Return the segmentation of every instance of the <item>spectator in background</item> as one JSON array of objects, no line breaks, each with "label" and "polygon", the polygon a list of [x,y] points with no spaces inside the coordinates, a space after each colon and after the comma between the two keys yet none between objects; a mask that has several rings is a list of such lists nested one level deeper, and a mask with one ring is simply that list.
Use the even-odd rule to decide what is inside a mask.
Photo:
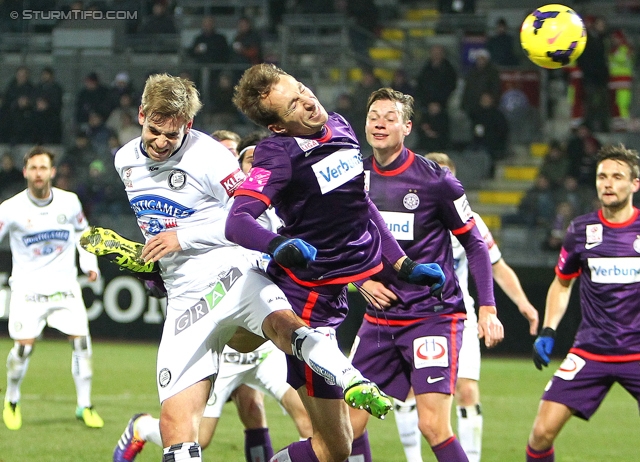
[{"label": "spectator in background", "polygon": [[79,130],[74,137],[74,145],[66,150],[65,159],[74,166],[74,170],[83,177],[88,168],[88,164],[94,159],[98,157],[90,142],[89,138],[85,130]]},{"label": "spectator in background", "polygon": [[33,142],[40,144],[58,144],[62,142],[62,129],[61,114],[52,108],[47,98],[39,95],[35,100],[35,107],[32,116],[32,124],[31,129],[33,133]]},{"label": "spectator in background", "polygon": [[35,143],[35,134],[32,126],[34,119],[33,99],[25,94],[18,97],[10,106],[7,115],[8,131],[5,140],[12,144],[31,144]]},{"label": "spectator in background", "polygon": [[17,100],[21,97],[26,97],[28,101],[28,105],[31,106],[34,95],[34,87],[30,79],[30,69],[26,66],[19,66],[16,71],[14,76],[5,89],[3,100],[3,106],[10,110],[11,108],[16,106]]},{"label": "spectator in background", "polygon": [[568,172],[570,163],[566,153],[561,143],[556,140],[552,140],[549,144],[549,151],[545,156],[542,164],[538,172],[549,179],[552,188],[557,188],[561,187]]},{"label": "spectator in background", "polygon": [[470,116],[473,133],[473,144],[475,149],[479,149],[487,152],[491,161],[489,174],[493,178],[497,162],[507,157],[508,153],[509,126],[506,117],[496,105],[493,95],[489,92],[481,93],[479,106],[471,111]]},{"label": "spectator in background", "polygon": [[465,85],[461,104],[463,109],[470,118],[473,112],[481,108],[481,99],[484,94],[489,94],[493,102],[499,102],[501,93],[501,83],[498,69],[492,61],[490,53],[485,49],[478,49],[475,53],[475,62],[474,66],[469,72],[465,79]]},{"label": "spectator in background", "polygon": [[123,112],[121,116],[121,120],[120,128],[115,131],[119,145],[122,146],[128,142],[140,136],[140,126],[136,117],[127,112]]},{"label": "spectator in background", "polygon": [[501,220],[505,224],[525,225],[531,228],[539,227],[544,228],[549,228],[555,216],[555,206],[553,194],[549,180],[544,175],[538,174],[532,187],[527,190],[520,203],[517,212],[513,214],[504,215]]},{"label": "spectator in background", "polygon": [[137,120],[138,110],[138,105],[134,103],[132,96],[128,93],[124,93],[119,97],[118,106],[113,109],[106,120],[106,126],[116,133],[123,127],[123,117],[125,114]]},{"label": "spectator in background", "polygon": [[587,41],[584,51],[578,59],[577,63],[583,74],[585,122],[595,131],[609,132],[610,110],[608,90],[609,74],[607,59],[606,32],[606,21],[601,17],[595,18],[585,18],[587,30]]},{"label": "spectator in background", "polygon": [[496,23],[496,32],[487,41],[486,47],[490,54],[494,63],[499,66],[514,66],[519,64],[519,59],[515,52],[514,40],[508,31],[508,26],[505,18],[500,17]]},{"label": "spectator in background", "polygon": [[41,72],[39,81],[35,88],[35,96],[44,98],[47,100],[52,111],[56,113],[61,117],[63,97],[63,90],[60,84],[55,79],[55,75],[53,69],[50,67],[45,67]]},{"label": "spectator in background", "polygon": [[569,167],[568,174],[575,177],[580,185],[590,188],[595,184],[595,172],[596,168],[595,161],[595,155],[600,147],[600,143],[593,135],[589,127],[585,124],[582,124],[575,129],[574,135],[569,140],[567,146],[567,155],[569,159]]},{"label": "spectator in background", "polygon": [[240,118],[237,110],[232,101],[234,88],[232,73],[226,71],[219,74],[216,86],[211,90],[211,103],[212,123],[214,127],[227,127],[232,126],[238,122]]},{"label": "spectator in background", "polygon": [[128,73],[123,71],[118,73],[111,84],[109,91],[110,105],[109,110],[112,110],[120,104],[121,96],[124,95],[128,95],[135,104],[137,97],[135,90],[132,85],[130,77]]},{"label": "spectator in background", "polygon": [[88,175],[81,180],[77,186],[76,190],[85,211],[88,217],[94,217],[101,214],[108,214],[112,216],[124,214],[130,208],[125,194],[122,189],[114,179],[117,178],[115,170],[112,168],[107,169],[103,160],[95,159],[89,164]]},{"label": "spectator in background", "polygon": [[617,116],[621,119],[625,121],[630,118],[630,109],[632,101],[633,71],[634,64],[633,59],[634,53],[625,34],[622,30],[618,29],[611,34],[611,48],[608,54],[609,74],[610,74],[608,86],[613,93],[613,98],[617,112]]},{"label": "spectator in background", "polygon": [[189,56],[196,62],[202,64],[221,64],[229,62],[230,56],[230,50],[229,45],[225,36],[217,32],[215,28],[215,20],[213,16],[205,16],[202,21],[200,34],[195,37],[188,51]]},{"label": "spectator in background", "polygon": [[226,147],[237,158],[239,154],[239,150],[238,147],[241,141],[241,137],[235,132],[228,130],[215,130],[211,135],[214,139],[218,141]]},{"label": "spectator in background", "polygon": [[[231,63],[246,64],[248,66],[263,62],[262,39],[259,33],[254,30],[251,20],[247,17],[240,17],[237,22],[237,31],[232,44],[232,48]],[[238,73],[241,75],[242,71]]]},{"label": "spectator in background", "polygon": [[393,89],[402,93],[410,95],[415,97],[416,93],[416,89],[404,69],[396,69],[393,74],[392,80],[390,85]]},{"label": "spectator in background", "polygon": [[95,153],[100,157],[110,154],[109,140],[115,133],[107,127],[104,122],[104,119],[100,113],[93,111],[89,114],[87,133],[91,145]]},{"label": "spectator in background", "polygon": [[335,112],[338,112],[340,114],[353,126],[358,116],[357,111],[354,105],[354,100],[353,96],[349,93],[343,92],[338,95],[336,99]]},{"label": "spectator in background", "polygon": [[13,157],[10,153],[4,153],[0,160],[0,202],[16,194],[25,188],[25,180],[22,171],[16,167]]},{"label": "spectator in background", "polygon": [[[379,31],[379,27],[378,9],[374,2],[367,0],[346,0],[346,13],[352,22],[352,27],[349,28],[349,36],[351,48],[355,54],[356,59],[362,65],[370,65],[371,61],[369,54],[369,50],[374,43]],[[365,105],[367,100],[365,98]]]},{"label": "spectator in background", "polygon": [[84,78],[84,86],[78,94],[76,102],[76,110],[75,119],[78,125],[82,126],[87,124],[89,120],[89,114],[92,112],[97,112],[105,119],[109,114],[111,109],[110,104],[108,88],[102,84],[96,72],[91,72]]},{"label": "spectator in background", "polygon": [[168,11],[167,5],[161,1],[157,1],[152,5],[151,15],[146,18],[139,28],[138,33],[144,35],[167,34],[177,34],[178,31],[172,13]]},{"label": "spectator in background", "polygon": [[565,202],[569,204],[575,216],[584,214],[594,210],[593,201],[597,198],[595,190],[592,186],[581,186],[573,175],[566,175],[560,187],[553,190],[554,202],[558,204]]},{"label": "spectator in background", "polygon": [[426,152],[439,152],[444,151],[448,148],[450,139],[450,123],[447,111],[443,108],[439,102],[433,101],[428,104],[426,111],[421,111],[418,115],[419,122],[418,139],[418,145],[420,149]]},{"label": "spectator in background", "polygon": [[457,85],[457,74],[455,69],[446,56],[444,47],[440,45],[431,46],[429,58],[422,68],[416,79],[416,95],[417,109],[423,113],[431,102],[438,102],[443,109],[447,110],[450,97]]}]

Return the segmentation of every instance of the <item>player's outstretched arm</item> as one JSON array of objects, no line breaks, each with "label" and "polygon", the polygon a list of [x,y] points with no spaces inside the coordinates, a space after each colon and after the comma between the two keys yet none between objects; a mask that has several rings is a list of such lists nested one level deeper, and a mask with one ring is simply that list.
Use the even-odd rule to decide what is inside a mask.
[{"label": "player's outstretched arm", "polygon": [[493,277],[496,282],[505,293],[513,302],[518,308],[521,314],[526,318],[529,323],[529,331],[532,336],[536,335],[538,331],[539,319],[539,315],[537,310],[533,306],[528,299],[522,288],[521,284],[516,274],[510,266],[502,258],[492,265]]}]

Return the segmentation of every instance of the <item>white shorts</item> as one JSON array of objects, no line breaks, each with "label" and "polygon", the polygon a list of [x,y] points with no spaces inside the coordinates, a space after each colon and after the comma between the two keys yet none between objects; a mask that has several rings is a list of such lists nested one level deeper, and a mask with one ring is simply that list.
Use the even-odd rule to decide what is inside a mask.
[{"label": "white shorts", "polygon": [[464,378],[479,381],[480,377],[480,365],[481,361],[480,346],[480,342],[478,336],[478,325],[475,318],[465,320],[463,334],[463,340],[459,355],[458,374],[458,378]]},{"label": "white shorts", "polygon": [[207,404],[203,417],[219,418],[223,407],[235,389],[242,384],[250,386],[272,396],[279,402],[290,387],[287,381],[287,367],[285,354],[275,346],[272,342],[268,341],[255,351],[248,353],[240,353],[228,347],[224,349],[220,366],[220,370],[215,382],[213,393]]},{"label": "white shorts", "polygon": [[12,289],[9,310],[9,320],[8,325],[10,337],[15,340],[31,339],[36,338],[40,335],[46,325],[56,329],[67,335],[74,336],[89,336],[89,330],[87,313],[80,286],[77,282],[65,290],[51,294],[40,294],[21,288]]},{"label": "white shorts", "polygon": [[209,287],[206,291],[198,293],[190,292],[184,293],[168,301],[167,313],[157,358],[157,385],[161,402],[200,381],[218,373],[220,356],[225,345],[236,331],[237,327],[243,327],[254,334],[264,337],[262,326],[264,319],[275,311],[292,309],[284,294],[265,274],[243,258],[239,258],[234,263],[221,266]]}]

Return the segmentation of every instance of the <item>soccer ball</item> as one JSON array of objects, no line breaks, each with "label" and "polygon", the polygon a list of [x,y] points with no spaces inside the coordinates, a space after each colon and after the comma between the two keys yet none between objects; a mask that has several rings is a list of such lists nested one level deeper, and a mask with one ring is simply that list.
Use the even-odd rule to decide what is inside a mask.
[{"label": "soccer ball", "polygon": [[536,65],[549,69],[555,69],[566,66],[574,62],[583,53],[587,39],[586,27],[579,15],[572,9],[566,6],[558,4],[550,4],[538,8],[526,17],[522,24],[520,34],[521,45],[528,58]]}]

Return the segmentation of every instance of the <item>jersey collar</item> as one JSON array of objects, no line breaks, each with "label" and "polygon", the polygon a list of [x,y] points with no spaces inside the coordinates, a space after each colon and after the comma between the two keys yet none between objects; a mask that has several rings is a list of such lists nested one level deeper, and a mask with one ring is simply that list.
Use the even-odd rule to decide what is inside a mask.
[{"label": "jersey collar", "polygon": [[633,213],[630,219],[624,222],[618,223],[614,223],[607,220],[604,218],[601,208],[598,212],[598,216],[602,223],[608,227],[613,228],[622,228],[628,226],[634,222],[637,218],[640,212],[640,210],[633,206]]},{"label": "jersey collar", "polygon": [[415,154],[404,146],[398,157],[390,164],[388,166],[382,167],[377,163],[374,156],[372,161],[373,170],[378,174],[384,176],[395,176],[400,174],[406,170],[413,162],[415,158]]}]

